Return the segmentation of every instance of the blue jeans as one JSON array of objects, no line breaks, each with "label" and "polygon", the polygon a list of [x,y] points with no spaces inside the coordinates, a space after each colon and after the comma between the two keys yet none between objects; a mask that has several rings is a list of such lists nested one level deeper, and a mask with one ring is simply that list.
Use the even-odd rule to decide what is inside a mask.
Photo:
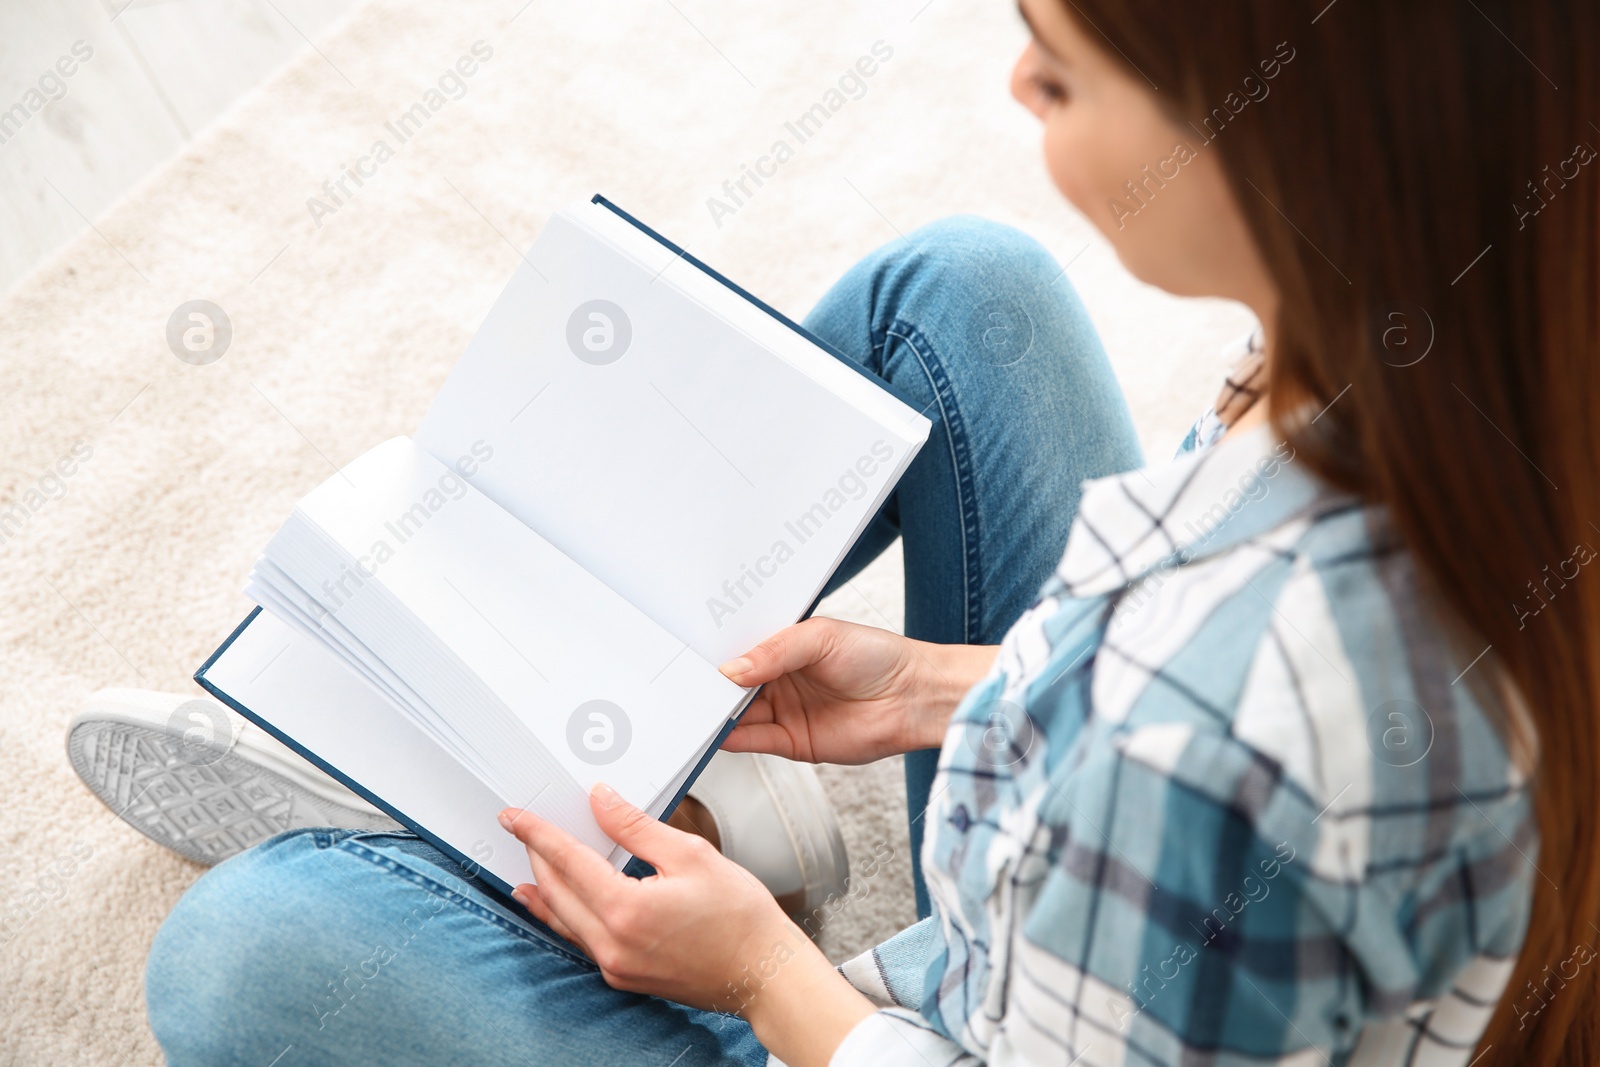
[{"label": "blue jeans", "polygon": [[[216,867],[197,882],[168,916],[152,946],[145,983],[151,1026],[173,1067],[241,1063],[287,1067],[332,1063],[643,1064],[664,1067],[766,1063],[767,1055],[743,1020],[610,989],[583,954],[468,872],[409,834],[309,829],[281,835]],[[1063,550],[1083,479],[1130,469],[1141,459],[1126,407],[1090,322],[1057,263],[1035,242],[1012,229],[960,217],[932,224],[866,258],[837,283],[807,319],[808,328],[911,399],[935,423],[929,441],[832,583],[843,584],[900,536],[904,542],[907,634],[936,642],[996,643],[1031,601]],[[915,863],[936,755],[911,753],[905,765]],[[920,985],[919,960],[907,959],[892,987]],[[919,914],[929,907],[916,869]]]}]

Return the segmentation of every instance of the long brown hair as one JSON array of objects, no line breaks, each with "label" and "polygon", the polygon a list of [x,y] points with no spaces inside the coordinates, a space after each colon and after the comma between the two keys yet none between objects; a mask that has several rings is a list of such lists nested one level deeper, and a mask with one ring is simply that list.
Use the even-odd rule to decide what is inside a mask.
[{"label": "long brown hair", "polygon": [[[1474,1067],[1600,1063],[1599,967],[1583,967],[1528,1021],[1510,1011],[1519,993],[1580,946],[1595,944],[1600,923],[1600,573],[1549,578],[1600,540],[1600,158],[1600,5],[1573,0],[1537,4],[1487,0],[1068,0],[1066,14],[1154,88],[1202,151],[1216,151],[1282,296],[1270,372],[1272,421],[1301,457],[1328,480],[1387,505],[1401,538],[1450,613],[1491,652],[1477,670],[1511,679],[1533,731],[1533,782],[1540,841],[1533,913],[1525,946]],[[1507,741],[1517,750],[1516,716],[1507,713]]]}]

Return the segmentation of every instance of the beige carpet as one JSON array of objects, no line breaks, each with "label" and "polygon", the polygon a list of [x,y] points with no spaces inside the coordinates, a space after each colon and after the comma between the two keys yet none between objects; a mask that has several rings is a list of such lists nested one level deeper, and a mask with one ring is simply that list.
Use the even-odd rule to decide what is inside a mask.
[{"label": "beige carpet", "polygon": [[[1104,332],[1151,455],[1166,454],[1215,389],[1218,346],[1248,324],[1236,307],[1171,300],[1130,280],[1085,221],[1058,200],[1037,158],[1034,122],[1006,96],[1006,73],[1024,36],[1007,4],[957,0],[752,5],[723,0],[589,4],[399,0],[368,4],[318,38],[310,50],[0,302],[0,363],[5,372],[0,511],[21,500],[31,517],[0,550],[0,1058],[2,1064],[149,1064],[161,1059],[143,1019],[142,960],[161,918],[200,871],[125,828],[78,783],[63,754],[63,727],[87,693],[109,685],[191,690],[190,674],[250,606],[238,591],[253,557],[299,495],[379,439],[410,430],[550,210],[600,190],[796,317],[860,254],[946,213],[975,212],[1024,226],[1056,251]],[[898,765],[825,771],[858,859],[886,842],[897,856],[824,931],[824,945],[839,958],[911,918]],[[705,205],[881,41],[893,54],[746,204],[718,223]],[[209,367],[180,363],[164,342],[169,313],[201,296],[221,304],[233,322],[231,349]],[[899,560],[885,559],[827,607],[833,613],[880,625],[899,621]],[[402,146],[387,128],[481,40],[493,54]],[[382,138],[396,152],[339,203],[320,189]],[[59,483],[48,475],[77,445],[93,452]],[[305,201],[315,195],[337,209],[314,220]]]}]

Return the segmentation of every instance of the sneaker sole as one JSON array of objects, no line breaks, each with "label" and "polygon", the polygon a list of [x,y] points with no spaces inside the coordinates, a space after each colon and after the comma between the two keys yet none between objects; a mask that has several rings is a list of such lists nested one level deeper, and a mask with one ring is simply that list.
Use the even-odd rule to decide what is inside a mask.
[{"label": "sneaker sole", "polygon": [[400,828],[386,817],[340,804],[318,795],[283,771],[250,761],[236,748],[226,751],[197,751],[167,729],[112,714],[90,712],[79,717],[68,731],[67,748],[72,767],[102,802],[124,821],[155,842],[201,864],[212,866],[277,834],[290,830],[323,826],[370,829]]}]

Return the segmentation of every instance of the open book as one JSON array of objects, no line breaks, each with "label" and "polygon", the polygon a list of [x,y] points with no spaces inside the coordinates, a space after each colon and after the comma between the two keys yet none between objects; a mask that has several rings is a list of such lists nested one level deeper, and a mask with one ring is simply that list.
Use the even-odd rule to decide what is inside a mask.
[{"label": "open book", "polygon": [[195,675],[203,686],[444,851],[507,887],[529,878],[524,854],[495,822],[502,806],[525,807],[624,864],[627,858],[593,823],[586,793],[602,779],[639,807],[664,817],[714,750],[752,694],[722,677],[716,666],[804,616],[927,437],[930,421],[810,335],[598,197],[552,216],[413,435],[380,442],[302,498],[253,568],[245,591],[260,605]]}]

